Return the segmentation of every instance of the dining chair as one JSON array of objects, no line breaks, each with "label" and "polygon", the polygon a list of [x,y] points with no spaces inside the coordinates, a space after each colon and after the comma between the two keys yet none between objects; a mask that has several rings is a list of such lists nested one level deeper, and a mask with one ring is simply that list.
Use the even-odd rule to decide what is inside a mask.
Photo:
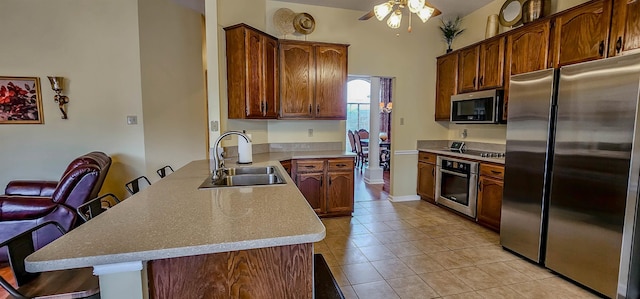
[{"label": "dining chair", "polygon": [[370,138],[369,133],[368,131],[364,129],[359,129],[361,130],[358,130],[357,134],[360,138],[361,139],[368,139]]},{"label": "dining chair", "polygon": [[361,167],[366,163],[368,162],[368,154],[369,154],[368,150],[364,150],[360,141],[360,137],[358,134],[354,134],[354,139],[356,147],[356,151],[358,158],[359,161],[356,161],[356,167],[360,166]]},{"label": "dining chair", "polygon": [[354,135],[353,131],[349,130],[348,131],[348,137],[351,147],[351,151],[355,153],[356,151],[356,149]]},{"label": "dining chair", "polygon": [[[170,173],[173,173],[174,171],[172,167],[168,165],[165,166],[161,168],[156,171],[160,178],[163,178]],[[170,171],[170,172],[167,171],[171,170]]]},{"label": "dining chair", "polygon": [[80,217],[86,222],[100,214],[110,208],[121,202],[114,194],[109,193],[93,199],[82,205],[77,208],[77,212]]},{"label": "dining chair", "polygon": [[67,298],[100,298],[98,277],[93,275],[93,268],[85,268],[36,273],[27,272],[25,268],[25,258],[35,252],[33,238],[34,240],[34,232],[53,224],[62,234],[66,233],[65,229],[59,224],[53,221],[47,221],[19,234],[0,244],[0,247],[7,247],[11,268],[15,278],[18,288],[16,288],[6,280],[0,276],[0,284],[13,298],[24,299]]},{"label": "dining chair", "polygon": [[125,184],[125,187],[132,195],[137,193],[141,190],[151,185],[150,181],[149,180],[146,176],[141,176]]}]

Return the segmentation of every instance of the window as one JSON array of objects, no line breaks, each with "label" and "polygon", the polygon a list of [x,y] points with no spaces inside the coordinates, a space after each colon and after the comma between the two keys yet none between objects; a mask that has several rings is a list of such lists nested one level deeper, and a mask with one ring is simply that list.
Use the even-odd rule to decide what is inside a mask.
[{"label": "window", "polygon": [[347,120],[346,129],[349,130],[355,131],[362,129],[369,131],[370,105],[370,82],[363,79],[356,79],[348,82],[347,87]]}]

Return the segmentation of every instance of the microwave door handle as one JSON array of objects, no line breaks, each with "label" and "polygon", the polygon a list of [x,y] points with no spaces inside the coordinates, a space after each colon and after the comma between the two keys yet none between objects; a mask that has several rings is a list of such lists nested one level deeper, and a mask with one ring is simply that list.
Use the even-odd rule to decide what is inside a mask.
[{"label": "microwave door handle", "polygon": [[469,177],[465,174],[458,173],[450,171],[444,169],[440,169],[440,172],[445,173],[452,175],[454,175],[460,177],[466,178]]}]

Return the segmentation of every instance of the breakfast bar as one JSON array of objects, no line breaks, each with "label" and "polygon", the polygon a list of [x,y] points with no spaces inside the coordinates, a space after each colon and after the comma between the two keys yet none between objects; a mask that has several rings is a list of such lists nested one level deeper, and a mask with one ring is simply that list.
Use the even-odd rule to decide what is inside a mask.
[{"label": "breakfast bar", "polygon": [[[282,175],[285,184],[199,189],[200,184],[211,174],[210,160],[194,161],[39,250],[26,259],[27,271],[38,272],[87,267],[92,267],[100,279],[102,298],[178,298],[224,297],[252,297],[273,298],[296,297],[313,298],[313,243],[325,238],[324,226],[278,161],[295,157],[294,153],[255,154],[253,166],[274,166]],[[305,153],[303,157],[314,157],[315,153]],[[227,160],[227,166],[233,166],[233,162]]]}]

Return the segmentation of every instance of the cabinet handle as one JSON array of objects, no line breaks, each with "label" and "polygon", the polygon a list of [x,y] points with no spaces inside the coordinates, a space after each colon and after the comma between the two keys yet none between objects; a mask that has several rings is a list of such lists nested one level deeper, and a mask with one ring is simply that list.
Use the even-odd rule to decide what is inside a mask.
[{"label": "cabinet handle", "polygon": [[263,101],[261,101],[261,109],[260,109],[264,116],[265,108],[265,102]]},{"label": "cabinet handle", "polygon": [[621,53],[620,52],[622,48],[622,38],[621,36],[617,39],[616,44],[616,49],[617,53]]},{"label": "cabinet handle", "polygon": [[320,186],[323,186],[323,177],[320,177]]},{"label": "cabinet handle", "polygon": [[479,80],[479,86],[482,86],[483,84],[483,76],[481,76]]},{"label": "cabinet handle", "polygon": [[432,176],[435,176],[435,169],[436,168],[432,169]]},{"label": "cabinet handle", "polygon": [[316,111],[317,109],[317,114],[321,113],[320,112],[320,108],[319,104],[317,104],[317,108]]},{"label": "cabinet handle", "polygon": [[268,103],[269,102],[265,101],[265,116],[268,110]]},{"label": "cabinet handle", "polygon": [[476,85],[476,77],[473,78],[473,84],[475,88]]},{"label": "cabinet handle", "polygon": [[599,47],[599,55],[602,56],[604,55],[604,41],[601,41]]},{"label": "cabinet handle", "polygon": [[315,166],[311,165],[307,165],[303,167],[310,169],[311,168],[315,168]]},{"label": "cabinet handle", "polygon": [[348,165],[344,164],[336,164],[337,167],[345,167]]},{"label": "cabinet handle", "polygon": [[312,114],[312,106],[313,105],[309,104],[309,114]]},{"label": "cabinet handle", "polygon": [[482,182],[479,182],[479,191],[482,191]]},{"label": "cabinet handle", "polygon": [[497,174],[501,174],[502,172],[501,171],[491,170],[492,173]]},{"label": "cabinet handle", "polygon": [[333,184],[332,183],[332,180],[330,176],[329,178],[329,185]]}]

